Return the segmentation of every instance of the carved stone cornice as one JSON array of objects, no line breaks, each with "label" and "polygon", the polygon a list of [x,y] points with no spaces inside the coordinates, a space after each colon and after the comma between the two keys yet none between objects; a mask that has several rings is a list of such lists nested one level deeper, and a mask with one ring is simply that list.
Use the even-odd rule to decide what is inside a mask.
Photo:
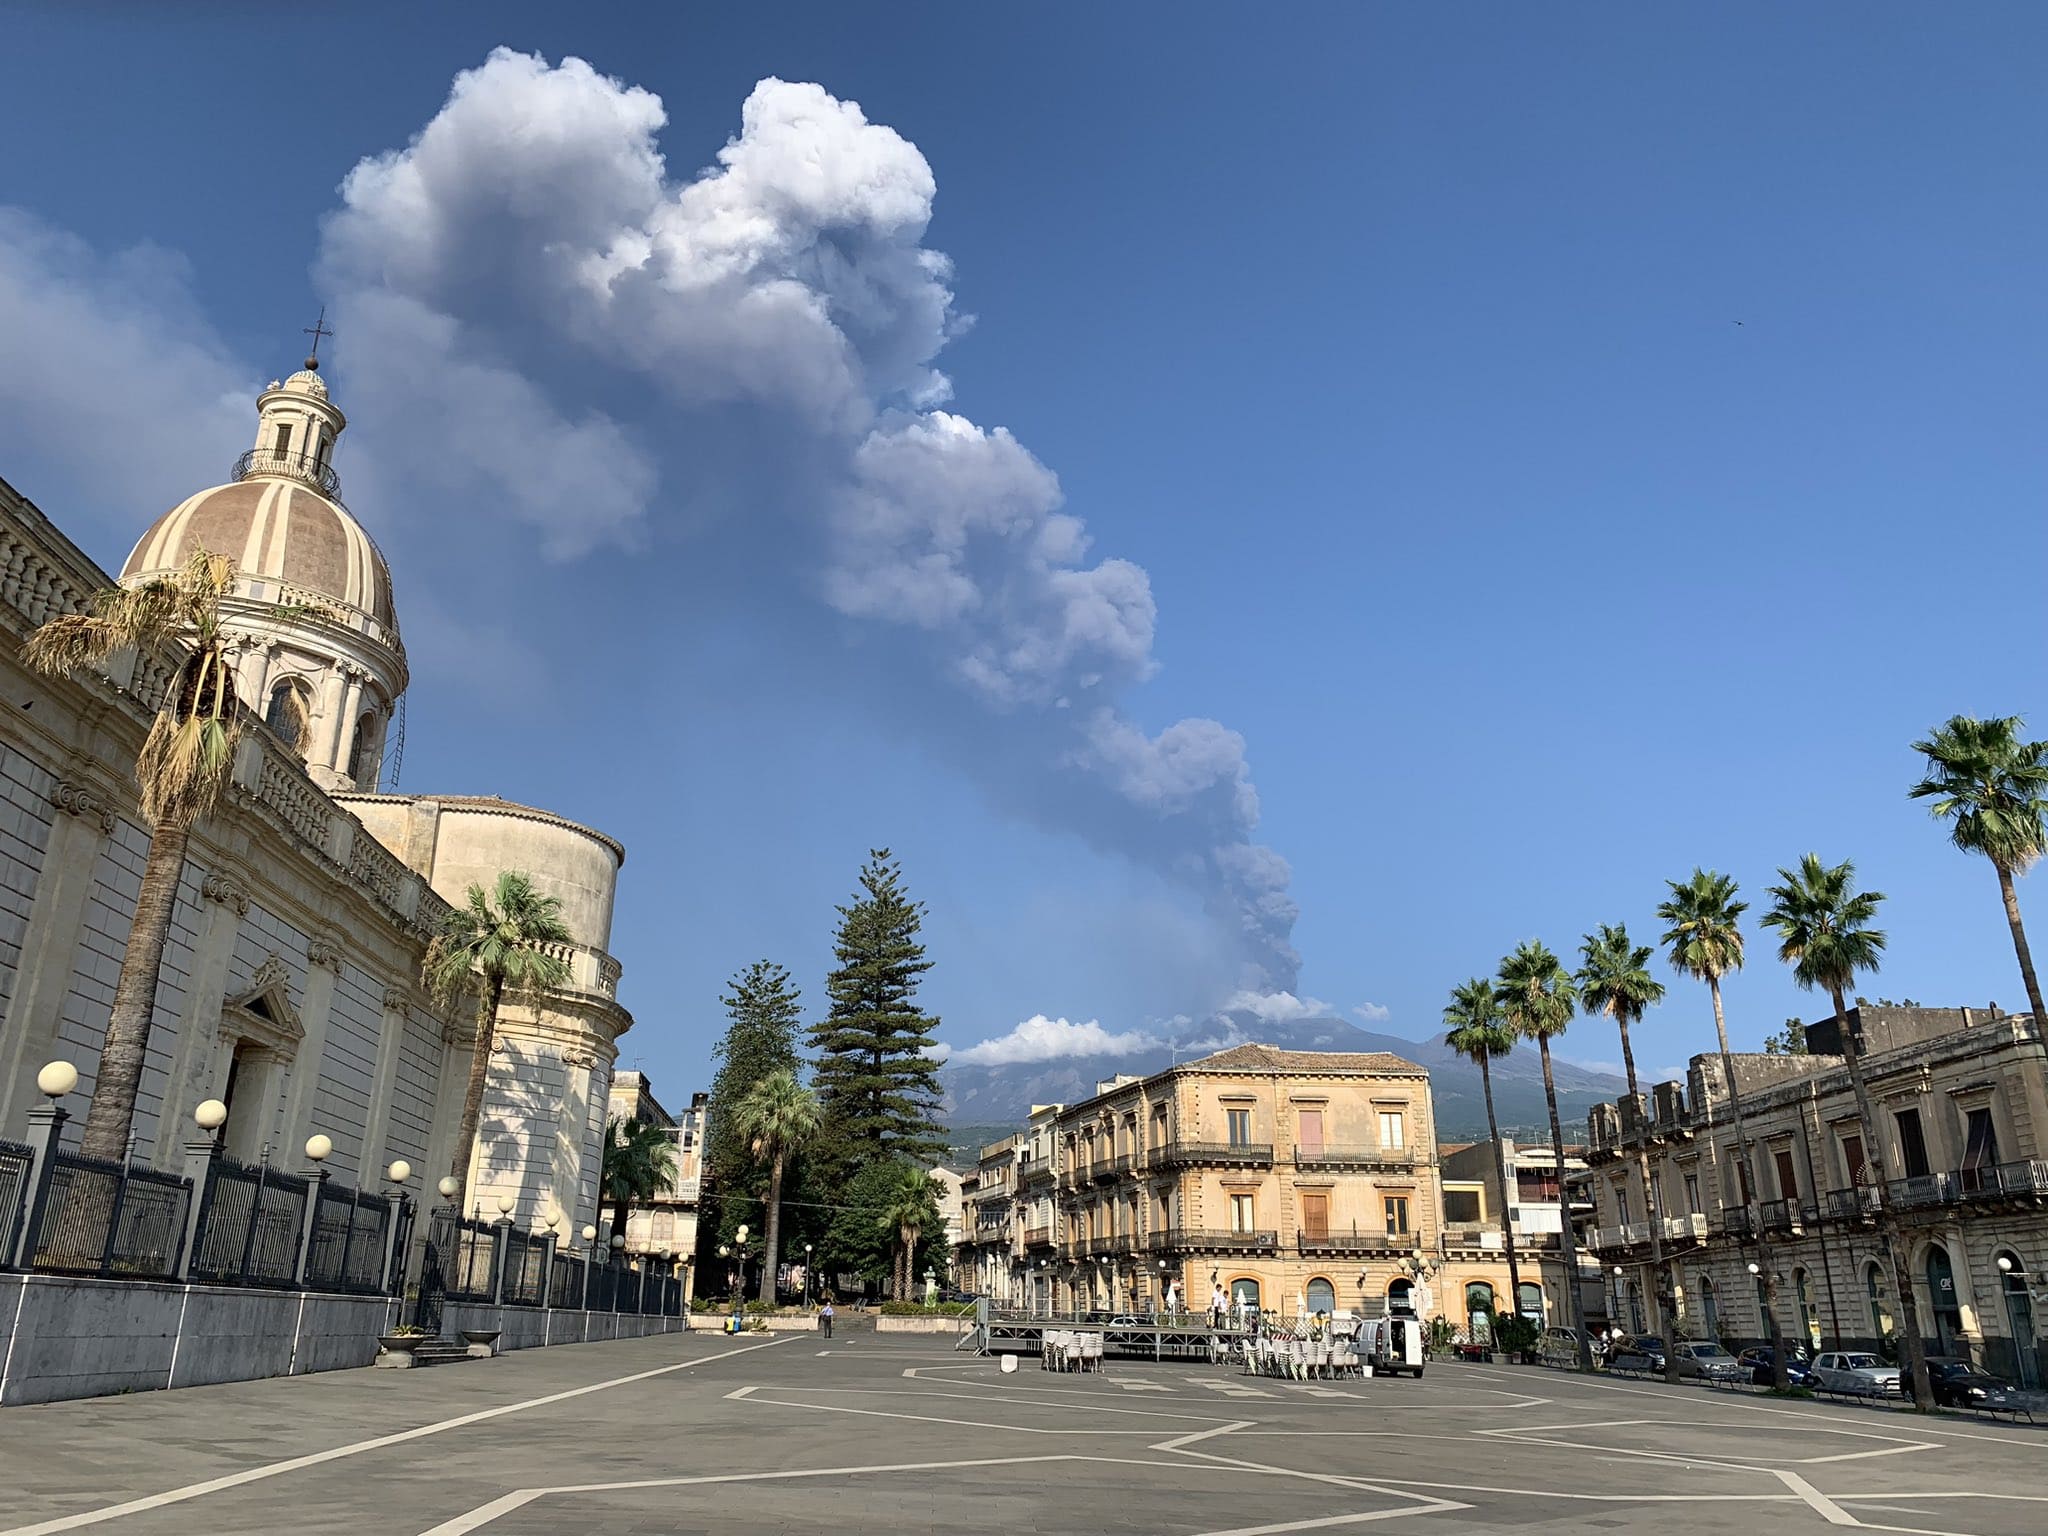
[{"label": "carved stone cornice", "polygon": [[385,1010],[404,1013],[409,1010],[412,999],[412,992],[405,987],[394,985],[386,988],[383,995],[382,1004]]},{"label": "carved stone cornice", "polygon": [[50,791],[49,798],[53,806],[61,812],[97,821],[103,833],[110,834],[114,831],[116,818],[105,798],[92,786],[69,780],[57,781]]},{"label": "carved stone cornice", "polygon": [[222,871],[211,871],[202,879],[200,890],[203,898],[231,906],[239,917],[247,915],[251,902],[248,892],[236,878]]},{"label": "carved stone cornice", "polygon": [[309,941],[308,954],[310,964],[330,969],[339,974],[343,958],[343,950],[338,942],[324,937],[314,937]]}]

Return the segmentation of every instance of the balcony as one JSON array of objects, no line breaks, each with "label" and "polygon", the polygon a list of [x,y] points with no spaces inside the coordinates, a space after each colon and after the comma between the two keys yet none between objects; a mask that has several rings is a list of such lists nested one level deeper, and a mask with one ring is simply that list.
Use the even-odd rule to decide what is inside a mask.
[{"label": "balcony", "polygon": [[2030,1202],[2048,1199],[2048,1161],[2032,1160],[1961,1170],[1956,1177],[1965,1200],[2002,1199]]},{"label": "balcony", "polygon": [[1098,1159],[1089,1169],[1089,1175],[1094,1183],[1113,1183],[1131,1170],[1133,1163],[1132,1155],[1124,1154],[1115,1157]]},{"label": "balcony", "polygon": [[1901,1211],[1940,1207],[1956,1203],[1960,1196],[1958,1175],[1942,1173],[1914,1176],[1890,1182],[1888,1190],[1892,1204]]},{"label": "balcony", "polygon": [[1049,1158],[1034,1158],[1019,1159],[1019,1188],[1027,1188],[1052,1183],[1057,1176]]},{"label": "balcony", "polygon": [[1873,1186],[1860,1186],[1849,1189],[1826,1191],[1820,1209],[1820,1214],[1826,1220],[1852,1223],[1866,1223],[1874,1221],[1879,1213],[1880,1203],[1879,1191]]},{"label": "balcony", "polygon": [[1415,1160],[1413,1150],[1396,1147],[1322,1147],[1313,1149],[1297,1147],[1293,1155],[1294,1166],[1299,1170],[1387,1170],[1403,1172],[1412,1171]]},{"label": "balcony", "polygon": [[1028,1228],[1023,1232],[1024,1244],[1027,1248],[1050,1248],[1053,1243],[1053,1231],[1050,1226]]},{"label": "balcony", "polygon": [[1750,1212],[1746,1207],[1737,1206],[1722,1209],[1715,1218],[1713,1224],[1715,1230],[1724,1235],[1740,1238],[1748,1237],[1752,1231]]},{"label": "balcony", "polygon": [[1347,1233],[1298,1234],[1297,1251],[1303,1257],[1336,1256],[1362,1256],[1386,1253],[1411,1253],[1419,1250],[1419,1239],[1416,1233],[1354,1232]]},{"label": "balcony", "polygon": [[1272,1167],[1274,1159],[1274,1147],[1269,1144],[1190,1142],[1176,1140],[1158,1155],[1158,1161],[1164,1166]]},{"label": "balcony", "polygon": [[1617,1226],[1591,1229],[1587,1235],[1586,1246],[1597,1252],[1616,1252],[1632,1250],[1649,1245],[1651,1228],[1649,1222],[1636,1222]]},{"label": "balcony", "polygon": [[1795,1199],[1776,1199],[1759,1202],[1759,1213],[1764,1232],[1774,1234],[1797,1235],[1803,1231],[1800,1206]]},{"label": "balcony", "polygon": [[1686,1244],[1704,1242],[1709,1234],[1708,1218],[1703,1214],[1694,1213],[1680,1216],[1662,1218],[1663,1239],[1668,1244]]},{"label": "balcony", "polygon": [[1277,1253],[1279,1248],[1279,1234],[1275,1231],[1240,1231],[1176,1228],[1164,1232],[1162,1240],[1156,1238],[1152,1246],[1170,1251],[1234,1253],[1254,1252]]},{"label": "balcony", "polygon": [[1443,1229],[1440,1235],[1443,1245],[1448,1249],[1480,1250],[1491,1252],[1501,1251],[1504,1245],[1502,1233],[1498,1227],[1454,1227]]},{"label": "balcony", "polygon": [[340,502],[340,481],[335,471],[323,461],[304,454],[253,449],[238,456],[230,478],[237,483],[253,475],[287,477],[311,485],[330,500]]}]

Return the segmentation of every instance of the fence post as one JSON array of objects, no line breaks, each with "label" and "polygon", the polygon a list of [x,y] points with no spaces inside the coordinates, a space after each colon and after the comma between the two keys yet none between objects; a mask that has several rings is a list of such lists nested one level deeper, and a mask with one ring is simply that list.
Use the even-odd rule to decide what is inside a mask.
[{"label": "fence post", "polygon": [[409,1237],[409,1230],[402,1234],[401,1227],[409,1229],[408,1210],[409,1200],[401,1188],[386,1197],[389,1208],[385,1248],[380,1274],[379,1290],[382,1295],[388,1296],[394,1294],[394,1284],[402,1273],[404,1238]]},{"label": "fence post", "polygon": [[587,1313],[590,1309],[593,1268],[592,1261],[594,1249],[587,1246],[582,1252],[583,1274],[583,1283],[580,1309]]},{"label": "fence post", "polygon": [[492,1303],[499,1306],[503,1304],[506,1274],[509,1256],[509,1244],[512,1228],[511,1218],[509,1214],[501,1216],[494,1226],[494,1272],[492,1282]]},{"label": "fence post", "polygon": [[26,1270],[31,1266],[36,1249],[39,1230],[45,1214],[54,1173],[55,1155],[63,1126],[69,1118],[67,1112],[54,1100],[28,1111],[29,1128],[26,1140],[33,1157],[31,1177],[20,1229],[12,1257],[15,1268]]},{"label": "fence post", "polygon": [[329,1176],[324,1167],[317,1167],[308,1175],[298,1251],[294,1267],[293,1282],[295,1287],[304,1288],[310,1263],[321,1193]]},{"label": "fence post", "polygon": [[[542,1269],[543,1280],[541,1302],[544,1312],[553,1310],[553,1300],[555,1265],[558,1243],[558,1234],[551,1228],[546,1235],[544,1263]],[[543,1337],[545,1342],[549,1324],[543,1322]]]},{"label": "fence post", "polygon": [[189,1282],[209,1213],[215,1164],[219,1155],[219,1144],[216,1136],[210,1132],[202,1139],[182,1143],[186,1174],[193,1190],[188,1208],[182,1251],[174,1273],[175,1280]]}]

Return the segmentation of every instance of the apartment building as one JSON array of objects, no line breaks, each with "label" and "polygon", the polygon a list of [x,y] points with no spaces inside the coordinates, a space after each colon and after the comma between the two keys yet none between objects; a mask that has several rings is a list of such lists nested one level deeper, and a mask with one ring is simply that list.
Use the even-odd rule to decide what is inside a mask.
[{"label": "apartment building", "polygon": [[[1809,1026],[1807,1056],[1737,1055],[1733,1061],[1753,1160],[1745,1174],[1718,1054],[1693,1057],[1686,1084],[1658,1083],[1651,1094],[1595,1107],[1589,1118],[1589,1160],[1598,1213],[1587,1237],[1606,1268],[1614,1312],[1624,1327],[1655,1328],[1660,1322],[1648,1263],[1650,1228],[1636,1161],[1639,1146],[1647,1155],[1667,1257],[1675,1261],[1677,1321],[1685,1332],[1748,1341],[1766,1333],[1758,1239],[1770,1247],[1781,1329],[1815,1348],[1878,1349],[1898,1326],[1893,1279],[1874,1222],[1879,1196],[1835,1022]],[[2048,1377],[2041,1325],[2048,1306],[2048,1062],[2038,1021],[1988,1010],[1859,1004],[1846,1017],[1870,1090],[1888,1197],[1900,1216],[1921,1327],[1932,1353],[1969,1356],[1986,1368],[2032,1387]]]},{"label": "apartment building", "polygon": [[[1589,1164],[1574,1148],[1566,1147],[1561,1167],[1557,1150],[1547,1145],[1529,1146],[1505,1137],[1458,1148],[1441,1155],[1441,1168],[1447,1224],[1481,1227],[1486,1237],[1498,1241],[1503,1227],[1513,1232],[1521,1281],[1520,1311],[1535,1322],[1564,1321],[1569,1314],[1562,1261],[1562,1230],[1568,1207],[1577,1235],[1595,1210],[1585,1182]],[[1587,1271],[1590,1261],[1581,1251],[1581,1292],[1590,1305],[1588,1315],[1604,1314],[1599,1285]],[[1460,1325],[1467,1326],[1475,1305],[1466,1307]]]},{"label": "apartment building", "polygon": [[[693,1092],[688,1108],[672,1113],[659,1102],[646,1075],[634,1069],[615,1072],[609,1094],[608,1119],[619,1121],[638,1120],[661,1128],[675,1145],[676,1176],[669,1188],[629,1209],[626,1233],[628,1250],[633,1253],[670,1251],[684,1255],[695,1254],[701,1186],[702,1145],[709,1099],[708,1092]],[[607,1201],[600,1208],[601,1215],[609,1219],[611,1208]]]},{"label": "apartment building", "polygon": [[961,1183],[962,1231],[956,1252],[958,1283],[967,1290],[1006,1305],[1021,1304],[1022,1248],[1017,1205],[1018,1153],[1021,1137],[1014,1135],[982,1147],[975,1167],[963,1174]]},{"label": "apartment building", "polygon": [[1187,1306],[1200,1310],[1218,1284],[1236,1305],[1283,1313],[1350,1310],[1376,1315],[1393,1303],[1463,1322],[1468,1293],[1490,1313],[1508,1294],[1498,1229],[1488,1225],[1479,1184],[1465,1180],[1452,1190],[1456,1222],[1447,1222],[1427,1070],[1390,1054],[1300,1052],[1252,1043],[1141,1077],[1109,1078],[1080,1104],[1037,1107],[1018,1137],[985,1150],[976,1194],[977,1261],[991,1283],[1000,1264],[1002,1189],[991,1177],[1007,1146],[1014,1158],[1015,1240],[1006,1284],[988,1283],[989,1294],[1041,1306],[1139,1312],[1160,1307],[1176,1283]]}]

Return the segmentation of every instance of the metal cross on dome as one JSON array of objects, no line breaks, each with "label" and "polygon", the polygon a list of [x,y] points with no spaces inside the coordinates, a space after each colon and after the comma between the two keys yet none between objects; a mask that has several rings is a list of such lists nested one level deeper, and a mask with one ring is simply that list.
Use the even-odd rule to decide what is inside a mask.
[{"label": "metal cross on dome", "polygon": [[309,365],[317,364],[318,347],[323,338],[331,337],[335,334],[331,329],[324,326],[325,307],[323,304],[314,328],[302,328],[302,333],[307,334],[313,338],[308,360]]}]

